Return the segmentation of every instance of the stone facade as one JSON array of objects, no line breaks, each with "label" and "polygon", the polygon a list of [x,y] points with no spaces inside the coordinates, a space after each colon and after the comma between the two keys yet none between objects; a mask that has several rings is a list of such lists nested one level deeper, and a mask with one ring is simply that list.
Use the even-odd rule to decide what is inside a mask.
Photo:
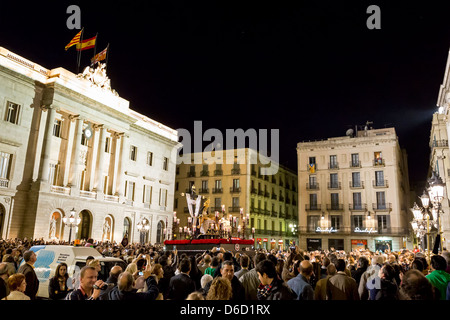
[{"label": "stone facade", "polygon": [[409,183],[406,153],[400,148],[394,128],[378,129],[369,129],[351,133],[344,137],[330,138],[320,141],[298,143],[299,226],[300,246],[307,249],[328,249],[332,247],[343,250],[349,250],[366,247],[372,250],[385,249],[388,244],[393,251],[412,246],[411,232],[409,226],[411,215],[409,211]]},{"label": "stone facade", "polygon": [[[126,232],[131,241],[158,242],[164,240],[164,233],[169,233],[172,226],[175,172],[178,143],[178,132],[130,109],[128,101],[122,98],[113,90],[98,87],[92,82],[61,68],[49,70],[0,47],[0,109],[2,128],[0,135],[0,233],[1,238],[28,237],[50,239],[68,239],[70,231],[61,220],[70,216],[71,208],[80,216],[81,222],[77,229],[73,228],[72,239],[89,238],[101,240],[121,241]],[[137,226],[145,218],[149,226],[149,231],[140,233]]]}]

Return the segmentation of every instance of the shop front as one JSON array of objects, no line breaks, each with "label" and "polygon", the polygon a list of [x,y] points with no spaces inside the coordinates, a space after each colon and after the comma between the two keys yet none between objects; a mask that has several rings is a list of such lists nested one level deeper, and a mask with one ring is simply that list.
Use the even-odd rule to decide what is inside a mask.
[{"label": "shop front", "polygon": [[328,239],[328,244],[329,250],[344,250],[344,239]]},{"label": "shop front", "polygon": [[375,251],[385,252],[385,250],[393,250],[392,244],[392,240],[375,240]]},{"label": "shop front", "polygon": [[322,239],[314,238],[307,238],[307,251],[323,250],[322,249]]},{"label": "shop front", "polygon": [[367,249],[367,240],[363,239],[352,239],[351,242],[351,247],[352,251],[364,250]]}]

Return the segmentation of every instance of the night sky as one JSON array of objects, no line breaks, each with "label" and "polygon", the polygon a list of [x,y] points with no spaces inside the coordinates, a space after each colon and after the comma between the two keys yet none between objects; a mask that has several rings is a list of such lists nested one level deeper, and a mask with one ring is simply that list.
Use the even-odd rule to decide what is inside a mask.
[{"label": "night sky", "polygon": [[[66,52],[64,48],[78,31],[67,29],[66,22],[70,15],[65,11],[70,4],[78,4],[81,10],[81,21],[85,39],[98,34],[97,53],[109,43],[108,72],[112,88],[129,101],[131,108],[174,129],[182,128],[193,130],[194,120],[202,120],[204,131],[210,128],[224,129],[280,129],[280,163],[296,171],[296,146],[298,142],[345,135],[346,129],[372,121],[374,128],[395,127],[401,144],[408,152],[411,186],[423,183],[427,176],[429,156],[429,139],[432,115],[437,110],[436,101],[443,78],[450,45],[450,4],[426,1],[414,3],[407,1],[295,1],[286,3],[279,1],[175,1],[161,0],[140,2],[124,1],[101,2],[38,1],[24,5],[9,1],[0,3],[0,45],[49,69],[60,67],[76,72],[76,52],[74,46]],[[370,30],[366,27],[367,7],[374,4],[381,8],[381,30]],[[87,65],[93,49],[82,53],[81,70]]]}]

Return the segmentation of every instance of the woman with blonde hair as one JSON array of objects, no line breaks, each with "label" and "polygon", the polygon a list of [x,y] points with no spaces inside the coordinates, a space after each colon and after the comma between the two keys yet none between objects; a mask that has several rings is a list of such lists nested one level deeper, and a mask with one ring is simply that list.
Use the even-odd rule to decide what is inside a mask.
[{"label": "woman with blonde hair", "polygon": [[208,292],[206,296],[206,300],[230,300],[232,295],[232,291],[231,282],[227,279],[223,277],[216,277],[212,282],[212,283]]}]

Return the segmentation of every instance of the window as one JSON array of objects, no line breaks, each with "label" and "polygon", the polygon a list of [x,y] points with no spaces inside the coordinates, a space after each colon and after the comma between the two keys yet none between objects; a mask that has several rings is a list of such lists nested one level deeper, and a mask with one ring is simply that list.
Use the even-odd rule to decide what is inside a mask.
[{"label": "window", "polygon": [[338,188],[339,186],[338,178],[338,174],[337,173],[334,173],[330,174],[330,188]]},{"label": "window", "polygon": [[320,217],[316,215],[312,216],[308,216],[307,219],[308,230],[311,231],[315,231],[319,226],[320,228]]},{"label": "window", "polygon": [[168,171],[169,159],[166,157],[164,157],[163,164],[163,170]]},{"label": "window", "polygon": [[110,153],[110,147],[111,141],[110,137],[106,137],[105,141],[105,145],[104,152],[106,153]]},{"label": "window", "polygon": [[376,192],[377,205],[377,209],[386,209],[385,194],[385,192]]},{"label": "window", "polygon": [[215,206],[216,210],[217,211],[221,210],[221,198],[215,198],[214,201]]},{"label": "window", "polygon": [[352,217],[353,227],[354,228],[364,229],[363,228],[363,216],[361,215],[356,215]]},{"label": "window", "polygon": [[103,191],[105,195],[108,195],[109,193],[108,186],[109,182],[109,178],[108,176],[104,176],[104,180]]},{"label": "window", "polygon": [[135,182],[130,181],[126,181],[125,194],[125,198],[129,200],[134,201],[135,183]]},{"label": "window", "polygon": [[153,164],[153,152],[147,152],[147,165],[152,166]]},{"label": "window", "polygon": [[61,127],[62,121],[58,119],[55,119],[53,127],[53,136],[58,137],[62,137],[60,136],[61,132]]},{"label": "window", "polygon": [[151,204],[152,202],[152,186],[148,185],[144,185],[144,189],[143,200],[144,203]]},{"label": "window", "polygon": [[222,184],[221,180],[215,180],[215,189],[217,190],[221,190],[222,188]]},{"label": "window", "polygon": [[357,154],[351,154],[351,166],[354,167],[359,167],[359,154],[355,153]]},{"label": "window", "polygon": [[360,172],[352,172],[352,187],[361,187],[360,174]]},{"label": "window", "polygon": [[339,230],[340,228],[340,216],[331,216],[331,227],[336,230]]},{"label": "window", "polygon": [[137,160],[137,147],[132,145],[130,148],[130,160],[135,161]]},{"label": "window", "polygon": [[333,169],[338,168],[337,157],[336,155],[330,155],[330,169]]},{"label": "window", "polygon": [[159,205],[163,207],[166,207],[167,205],[167,190],[165,189],[160,189]]},{"label": "window", "polygon": [[381,230],[386,230],[388,227],[388,220],[386,215],[379,215],[377,216],[378,224],[378,229]]},{"label": "window", "polygon": [[317,209],[317,194],[310,194],[310,209],[312,210]]},{"label": "window", "polygon": [[240,188],[240,184],[239,179],[233,179],[233,188],[234,190],[238,190]]},{"label": "window", "polygon": [[361,210],[362,208],[361,197],[361,193],[359,192],[355,193],[353,193],[353,209],[357,209]]},{"label": "window", "polygon": [[0,152],[0,179],[9,179],[9,171],[11,163],[12,155],[8,153],[2,152]]},{"label": "window", "polygon": [[235,208],[240,208],[239,201],[239,197],[233,197],[232,200],[232,207]]},{"label": "window", "polygon": [[376,165],[380,165],[383,164],[382,152],[381,151],[379,152],[374,152],[374,161]]},{"label": "window", "polygon": [[5,117],[5,121],[15,124],[18,124],[19,118],[20,106],[17,104],[10,102],[8,102],[7,105],[7,111]]},{"label": "window", "polygon": [[335,209],[333,210],[339,209],[339,194],[337,193],[331,193],[331,209]]},{"label": "window", "polygon": [[309,178],[309,185],[310,189],[314,189],[317,188],[317,177],[314,175],[310,175]]},{"label": "window", "polygon": [[[314,157],[309,157],[308,167],[308,171],[311,173],[315,173],[316,169],[317,169],[316,166],[316,158]],[[281,181],[281,178],[280,179]]]},{"label": "window", "polygon": [[375,185],[378,186],[383,186],[385,185],[384,178],[384,172],[382,171],[375,171]]},{"label": "window", "polygon": [[203,191],[206,191],[208,188],[208,180],[202,180],[201,183],[202,183],[202,187],[201,187]]}]

